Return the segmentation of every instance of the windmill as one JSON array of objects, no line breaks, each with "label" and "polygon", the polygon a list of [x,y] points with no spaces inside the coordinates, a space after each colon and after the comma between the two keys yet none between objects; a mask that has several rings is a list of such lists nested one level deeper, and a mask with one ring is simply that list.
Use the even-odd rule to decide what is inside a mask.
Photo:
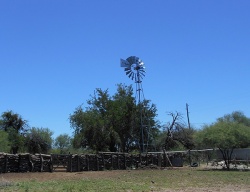
[{"label": "windmill", "polygon": [[[126,74],[130,79],[134,80],[134,81],[136,85],[136,94],[138,96],[138,100],[136,96],[137,104],[139,106],[140,116],[140,129],[141,139],[140,143],[141,147],[141,152],[144,152],[145,145],[144,142],[145,136],[149,134],[147,133],[145,134],[144,132],[146,127],[148,126],[144,125],[144,115],[146,114],[143,114],[141,98],[143,96],[144,98],[144,95],[142,87],[142,80],[145,76],[145,68],[144,64],[142,60],[135,56],[130,56],[125,60],[121,59],[120,61],[121,67],[123,67]],[[147,146],[148,144],[148,138],[147,140]]]}]

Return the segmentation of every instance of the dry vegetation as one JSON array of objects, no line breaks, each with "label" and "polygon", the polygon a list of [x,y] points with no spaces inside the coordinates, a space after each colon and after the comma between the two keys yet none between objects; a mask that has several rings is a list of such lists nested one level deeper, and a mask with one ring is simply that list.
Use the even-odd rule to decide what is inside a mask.
[{"label": "dry vegetation", "polygon": [[198,168],[179,168],[177,169],[167,169],[161,170],[157,169],[151,170],[135,170],[87,172],[70,173],[68,172],[40,173],[13,173],[1,174],[0,185],[0,191],[77,191],[169,191],[226,191],[246,191],[244,192],[250,191],[250,171],[237,171],[205,170]]}]

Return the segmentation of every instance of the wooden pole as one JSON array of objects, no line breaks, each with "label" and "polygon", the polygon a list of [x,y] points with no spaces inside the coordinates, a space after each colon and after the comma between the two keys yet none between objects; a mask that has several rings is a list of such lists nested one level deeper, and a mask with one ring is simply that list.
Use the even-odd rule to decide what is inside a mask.
[{"label": "wooden pole", "polygon": [[76,155],[77,161],[77,170],[79,173],[80,169],[80,159],[78,158],[80,158],[78,154]]},{"label": "wooden pole", "polygon": [[124,154],[124,168],[125,170],[127,166],[126,161],[126,154]]},{"label": "wooden pole", "polygon": [[7,173],[8,171],[8,157],[6,153],[5,158],[5,165],[4,172]]},{"label": "wooden pole", "polygon": [[162,154],[157,154],[158,166],[161,167],[162,167]]},{"label": "wooden pole", "polygon": [[84,156],[86,157],[87,170],[88,172],[89,170],[89,155]]},{"label": "wooden pole", "polygon": [[53,170],[53,162],[52,153],[50,156],[50,171],[52,174]]},{"label": "wooden pole", "polygon": [[99,159],[97,153],[96,155],[96,163],[97,171],[99,171]]},{"label": "wooden pole", "polygon": [[118,171],[120,169],[119,158],[119,154],[117,154],[117,165]]},{"label": "wooden pole", "polygon": [[44,171],[43,170],[43,159],[41,153],[39,157],[40,157],[40,164],[41,164],[40,168],[40,172]]},{"label": "wooden pole", "polygon": [[189,117],[189,113],[188,106],[190,106],[186,103],[187,116],[189,129],[190,129],[190,122]]},{"label": "wooden pole", "polygon": [[113,155],[111,153],[111,165],[112,169],[114,169],[113,160]]},{"label": "wooden pole", "polygon": [[106,167],[105,162],[105,156],[103,152],[102,154],[102,158],[103,164],[103,168],[106,169],[106,168],[105,165]]},{"label": "wooden pole", "polygon": [[29,172],[33,172],[34,168],[34,165],[32,161],[31,160],[31,154],[28,155],[29,167]]},{"label": "wooden pole", "polygon": [[71,153],[68,157],[68,163],[67,168],[69,172],[72,172],[72,155]]}]

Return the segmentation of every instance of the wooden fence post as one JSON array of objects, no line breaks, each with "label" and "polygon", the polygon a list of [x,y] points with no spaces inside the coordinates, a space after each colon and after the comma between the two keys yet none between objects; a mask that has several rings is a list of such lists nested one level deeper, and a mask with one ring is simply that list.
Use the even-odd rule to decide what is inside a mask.
[{"label": "wooden fence post", "polygon": [[72,155],[71,153],[68,157],[69,159],[68,160],[68,164],[67,168],[69,172],[72,172]]},{"label": "wooden fence post", "polygon": [[77,161],[77,170],[79,173],[80,169],[80,165],[79,156],[78,154],[76,155]]},{"label": "wooden fence post", "polygon": [[6,153],[5,156],[5,162],[4,173],[7,173],[8,171],[8,157]]},{"label": "wooden fence post", "polygon": [[89,156],[87,155],[85,155],[86,159],[87,169],[88,172],[89,170]]},{"label": "wooden fence post", "polygon": [[137,169],[139,166],[139,164],[142,165],[142,156],[140,152],[139,157],[139,163],[137,163]]},{"label": "wooden fence post", "polygon": [[40,168],[40,172],[44,171],[43,170],[43,159],[41,154],[39,155],[40,159],[41,167]]},{"label": "wooden fence post", "polygon": [[105,164],[105,158],[104,153],[102,153],[102,157],[103,165],[103,169],[106,169]]},{"label": "wooden fence post", "polygon": [[120,170],[119,155],[117,152],[117,169]]},{"label": "wooden fence post", "polygon": [[159,167],[162,167],[162,154],[157,154],[158,164]]},{"label": "wooden fence post", "polygon": [[124,169],[126,170],[127,165],[126,162],[126,154],[124,154]]},{"label": "wooden fence post", "polygon": [[155,160],[154,155],[152,154],[150,154],[150,160],[152,165],[155,165],[155,162],[154,164]]},{"label": "wooden fence post", "polygon": [[96,163],[97,171],[99,171],[99,159],[97,153],[96,155]]},{"label": "wooden fence post", "polygon": [[167,159],[165,151],[164,150],[163,159],[163,167],[166,167],[167,165]]},{"label": "wooden fence post", "polygon": [[50,158],[50,172],[52,173],[54,168],[53,165],[53,155],[51,153]]},{"label": "wooden fence post", "polygon": [[114,169],[113,162],[113,155],[111,154],[110,153],[111,157],[111,165],[112,169]]},{"label": "wooden fence post", "polygon": [[20,169],[21,165],[21,154],[18,154],[18,172],[20,172],[21,168]]},{"label": "wooden fence post", "polygon": [[34,168],[34,167],[33,163],[31,159],[31,155],[29,154],[28,154],[29,168],[29,172],[33,172]]},{"label": "wooden fence post", "polygon": [[130,154],[131,168],[135,168],[136,166],[134,163],[134,158],[133,154]]}]

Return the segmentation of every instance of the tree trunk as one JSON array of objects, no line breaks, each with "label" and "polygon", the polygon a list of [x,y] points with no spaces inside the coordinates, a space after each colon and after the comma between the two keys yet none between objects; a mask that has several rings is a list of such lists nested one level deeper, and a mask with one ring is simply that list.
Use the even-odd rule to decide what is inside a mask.
[{"label": "tree trunk", "polygon": [[225,163],[226,168],[229,172],[230,168],[231,159],[234,148],[230,149],[225,149],[219,148],[220,151],[223,157],[223,159]]}]

